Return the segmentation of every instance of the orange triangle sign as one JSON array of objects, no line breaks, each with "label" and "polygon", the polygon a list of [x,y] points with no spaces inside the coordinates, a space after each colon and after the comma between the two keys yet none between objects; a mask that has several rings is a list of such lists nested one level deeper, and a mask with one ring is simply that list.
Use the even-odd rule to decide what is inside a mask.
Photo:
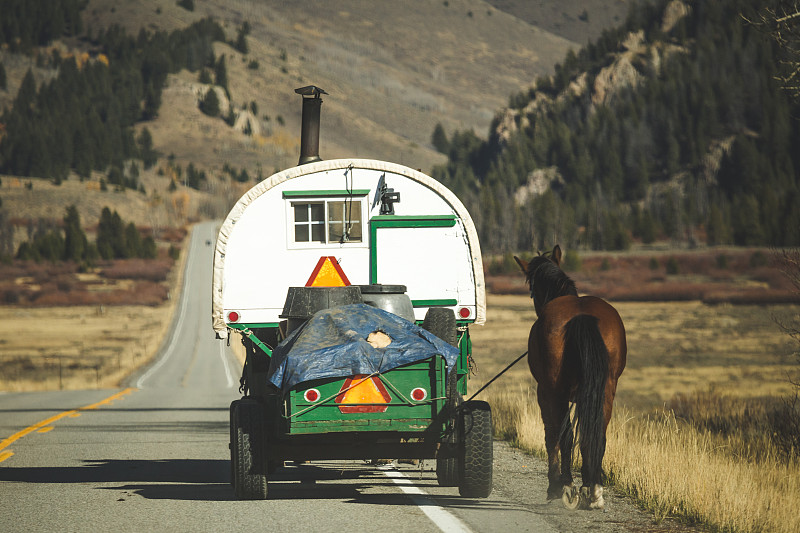
[{"label": "orange triangle sign", "polygon": [[331,256],[322,256],[319,260],[305,286],[310,287],[314,286],[319,287],[325,287],[348,286],[351,284],[335,257]]},{"label": "orange triangle sign", "polygon": [[376,376],[366,379],[366,375],[355,375],[346,379],[335,401],[339,406],[340,413],[370,413],[386,411],[391,398],[380,378]]}]

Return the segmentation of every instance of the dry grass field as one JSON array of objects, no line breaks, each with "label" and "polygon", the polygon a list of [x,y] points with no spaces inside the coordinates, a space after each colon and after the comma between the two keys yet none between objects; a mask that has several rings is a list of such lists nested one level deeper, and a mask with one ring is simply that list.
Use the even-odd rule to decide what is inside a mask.
[{"label": "dry grass field", "polygon": [[[137,369],[151,360],[167,332],[176,303],[186,257],[185,246],[181,246],[182,253],[162,282],[148,282],[147,286],[155,286],[159,296],[148,305],[108,305],[109,300],[114,304],[121,298],[133,299],[130,293],[141,289],[143,284],[126,279],[141,270],[129,262],[119,262],[108,268],[107,278],[98,283],[97,274],[78,274],[80,284],[87,284],[89,290],[66,291],[54,289],[39,297],[36,301],[58,301],[58,296],[79,301],[99,301],[95,305],[39,306],[0,305],[0,391],[60,390],[113,387]],[[34,291],[32,280],[24,279],[26,290]],[[70,280],[70,289],[87,289],[74,286],[74,280]],[[164,299],[162,294],[169,294],[170,298]]]},{"label": "dry grass field", "polygon": [[[607,453],[604,465],[610,482],[618,489],[633,496],[654,513],[655,521],[670,515],[723,531],[799,531],[800,521],[796,512],[799,501],[800,464],[795,450],[783,448],[768,419],[784,407],[780,400],[792,391],[788,376],[797,374],[796,343],[780,330],[775,320],[798,320],[800,305],[755,306],[707,305],[697,302],[615,304],[626,325],[629,347],[627,369],[620,379],[614,417],[609,429]],[[529,297],[517,295],[489,295],[487,326],[470,329],[479,373],[469,384],[473,391],[527,349],[527,335],[536,315]],[[479,397],[492,403],[496,434],[537,455],[544,455],[544,437],[532,379],[523,360]]]}]

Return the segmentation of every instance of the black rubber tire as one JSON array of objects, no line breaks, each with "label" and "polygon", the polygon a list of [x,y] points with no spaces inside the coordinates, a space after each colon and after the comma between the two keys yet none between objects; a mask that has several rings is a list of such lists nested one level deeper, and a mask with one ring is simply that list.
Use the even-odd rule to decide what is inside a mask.
[{"label": "black rubber tire", "polygon": [[464,497],[485,498],[491,494],[493,483],[493,438],[491,409],[488,403],[481,401],[470,401],[464,403],[460,410],[461,414],[459,432],[460,441],[459,452],[459,494]]},{"label": "black rubber tire", "polygon": [[454,346],[457,346],[457,330],[455,314],[452,309],[432,307],[428,309],[422,324],[423,329],[427,330],[434,335]]},{"label": "black rubber tire", "polygon": [[436,475],[439,486],[446,487],[453,487],[459,485],[458,468],[457,446],[455,434],[451,432],[440,444],[436,458]]},{"label": "black rubber tire", "polygon": [[230,405],[229,415],[230,425],[229,447],[231,460],[230,463],[230,485],[235,488],[235,466],[237,462],[236,452],[235,425],[235,411],[240,400],[234,400]]},{"label": "black rubber tire", "polygon": [[233,437],[231,457],[233,464],[235,498],[242,500],[265,500],[268,495],[268,482],[266,451],[266,437],[263,408],[257,401],[246,398],[238,401],[233,409],[233,424],[232,429]]},{"label": "black rubber tire", "polygon": [[438,485],[445,487],[459,486],[457,443],[457,411],[463,400],[457,389],[457,372],[452,369],[447,379],[445,408],[450,420],[450,431],[440,445],[436,458],[436,472]]}]

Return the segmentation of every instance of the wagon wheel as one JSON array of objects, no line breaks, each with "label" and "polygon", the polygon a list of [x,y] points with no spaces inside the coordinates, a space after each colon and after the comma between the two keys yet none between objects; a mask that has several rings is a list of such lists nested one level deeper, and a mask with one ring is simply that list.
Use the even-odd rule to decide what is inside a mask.
[{"label": "wagon wheel", "polygon": [[457,446],[457,425],[458,417],[456,416],[457,410],[463,401],[461,396],[457,389],[457,373],[454,368],[448,376],[446,394],[446,411],[450,419],[450,429],[440,446],[436,458],[436,473],[438,484],[445,487],[457,486],[459,483],[458,473]]},{"label": "wagon wheel", "polygon": [[235,488],[235,466],[237,462],[236,451],[236,440],[235,436],[236,432],[235,425],[235,413],[238,407],[240,400],[234,400],[230,405],[229,417],[230,421],[230,431],[229,448],[231,457],[230,466],[230,480],[231,486]]},{"label": "wagon wheel", "polygon": [[459,443],[458,448],[459,478],[459,494],[464,497],[483,498],[488,497],[492,490],[493,460],[492,420],[490,405],[483,401],[469,401],[464,403],[460,411]]},{"label": "wagon wheel", "polygon": [[[457,410],[463,400],[457,388],[458,373],[454,367],[447,376],[445,412],[449,418],[450,430],[440,446],[436,460],[436,468],[437,480],[440,486],[455,486],[459,485],[457,453]],[[430,308],[426,313],[422,326],[426,330],[452,345],[457,347],[457,332],[455,315],[451,309],[439,308]]]},{"label": "wagon wheel", "polygon": [[237,498],[245,500],[266,499],[268,492],[267,476],[268,466],[266,456],[266,436],[263,407],[255,400],[243,399],[232,404],[232,419],[231,431],[232,435],[231,454],[234,490]]}]

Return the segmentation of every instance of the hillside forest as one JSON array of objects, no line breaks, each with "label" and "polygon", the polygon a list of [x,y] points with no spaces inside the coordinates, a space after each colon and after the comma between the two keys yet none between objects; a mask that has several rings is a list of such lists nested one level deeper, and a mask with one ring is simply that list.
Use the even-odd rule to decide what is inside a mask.
[{"label": "hillside forest", "polygon": [[800,167],[800,109],[779,86],[782,53],[770,36],[751,22],[770,2],[757,3],[740,0],[682,2],[663,0],[633,5],[626,22],[575,53],[570,52],[552,76],[539,78],[532,87],[510,97],[509,108],[496,116],[486,141],[469,131],[455,131],[449,136],[437,127],[431,141],[450,158],[446,164],[433,169],[433,175],[456,192],[474,216],[484,252],[543,249],[555,242],[585,249],[620,250],[636,242],[647,244],[666,239],[680,245],[721,244],[788,246],[800,245],[798,171]]},{"label": "hillside forest", "polygon": [[[780,87],[781,50],[763,30],[748,21],[775,2],[658,0],[634,3],[625,22],[579,50],[570,52],[551,74],[510,97],[508,108],[499,111],[484,138],[471,130],[447,132],[437,126],[430,143],[449,157],[446,164],[434,167],[430,173],[459,196],[474,217],[484,252],[503,253],[515,250],[546,249],[555,242],[572,249],[616,250],[665,240],[681,245],[710,244],[793,246],[800,245],[799,174],[800,110]],[[227,40],[222,27],[210,17],[173,32],[141,30],[135,37],[116,25],[94,31],[81,25],[85,0],[0,0],[0,44],[8,50],[29,55],[38,66],[51,68],[53,75],[38,86],[31,71],[25,76],[12,106],[0,111],[0,174],[43,178],[58,183],[72,175],[85,180],[93,171],[105,174],[102,184],[145,191],[137,179],[139,168],[152,168],[160,157],[145,126],[134,135],[134,126],[158,116],[167,75],[185,69],[197,73],[199,80],[227,92],[225,57],[215,57],[212,42]],[[202,190],[207,188],[205,169],[189,166],[184,185]],[[45,45],[66,38],[88,51],[71,55]],[[220,112],[215,89],[200,104],[201,111],[214,117]],[[246,54],[246,22],[229,44]],[[246,170],[229,172],[239,181],[251,180]],[[5,69],[0,61],[0,91],[6,88]]]}]

